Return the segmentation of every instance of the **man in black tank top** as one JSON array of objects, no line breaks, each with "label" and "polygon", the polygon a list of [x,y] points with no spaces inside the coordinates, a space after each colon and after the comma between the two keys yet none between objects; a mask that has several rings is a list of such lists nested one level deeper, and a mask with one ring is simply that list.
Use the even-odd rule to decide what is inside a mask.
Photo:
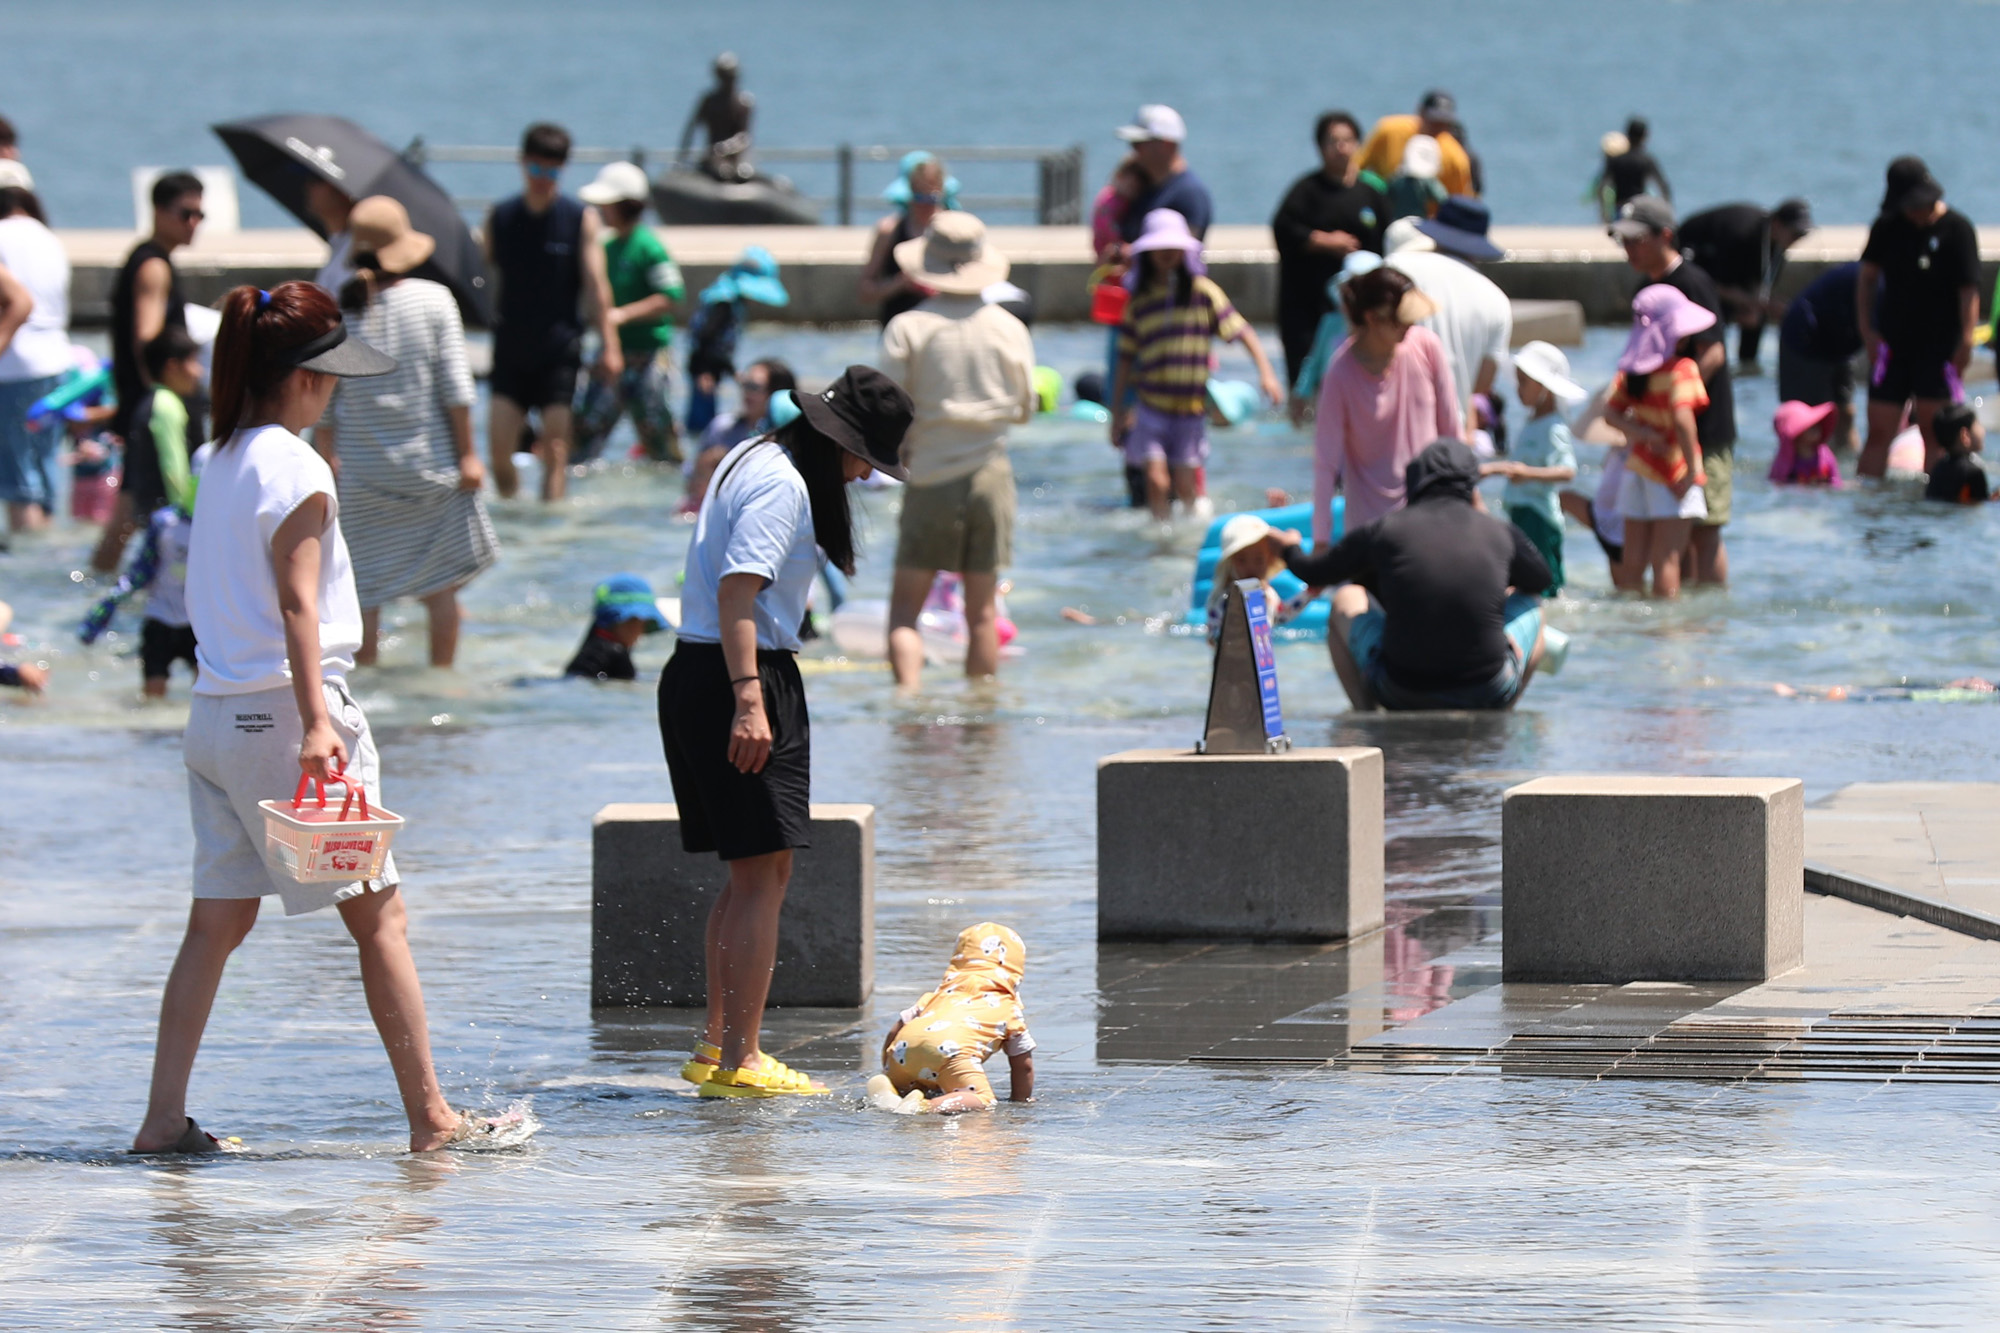
[{"label": "man in black tank top", "polygon": [[540,432],[534,447],[543,464],[542,498],[548,502],[564,496],[573,434],[572,407],[584,328],[582,307],[586,295],[604,349],[592,373],[613,382],[624,369],[600,235],[602,225],[595,212],[560,192],[559,177],[570,150],[570,136],[557,125],[531,125],[522,143],[523,193],[494,205],[484,228],[485,247],[500,286],[494,341],[489,424],[490,467],[501,496],[512,497],[520,482],[512,456],[521,439],[528,411],[539,414]]},{"label": "man in black tank top", "polygon": [[[111,295],[111,354],[116,403],[109,429],[123,439],[133,415],[152,390],[143,368],[143,347],[168,328],[185,329],[185,296],[170,256],[173,251],[191,243],[203,218],[201,180],[187,171],[171,171],[160,176],[152,186],[153,223],[151,233],[130,252],[116,278]],[[130,490],[120,495],[91,562],[99,573],[116,570],[126,542],[148,514],[136,511]]]}]

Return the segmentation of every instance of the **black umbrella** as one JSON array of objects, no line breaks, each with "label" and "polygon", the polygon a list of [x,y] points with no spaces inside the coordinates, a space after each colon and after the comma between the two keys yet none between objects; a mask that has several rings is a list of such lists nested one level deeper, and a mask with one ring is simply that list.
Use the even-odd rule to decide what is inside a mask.
[{"label": "black umbrella", "polygon": [[436,240],[436,252],[418,272],[450,286],[468,324],[491,326],[488,273],[485,258],[445,190],[405,158],[353,122],[330,115],[282,113],[212,126],[236,159],[247,177],[323,238],[327,231],[307,205],[307,186],[314,177],[330,183],[354,200],[382,194],[402,202],[415,228]]}]

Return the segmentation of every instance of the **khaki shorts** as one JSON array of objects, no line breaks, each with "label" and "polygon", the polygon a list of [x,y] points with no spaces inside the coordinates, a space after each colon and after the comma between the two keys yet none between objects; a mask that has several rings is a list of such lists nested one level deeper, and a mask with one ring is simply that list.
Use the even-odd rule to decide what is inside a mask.
[{"label": "khaki shorts", "polygon": [[[292,798],[300,778],[299,751],[303,728],[291,685],[275,689],[236,695],[193,695],[184,741],[192,823],[195,836],[194,895],[197,899],[245,899],[279,893],[288,916],[319,910],[367,891],[383,891],[400,882],[391,852],[378,881],[298,884],[267,857],[261,800]],[[341,681],[327,680],[323,685],[329,721],[348,751],[347,772],[361,782],[371,803],[380,802],[380,761],[365,716]]]},{"label": "khaki shorts", "polygon": [[969,476],[935,485],[905,487],[895,562],[899,568],[951,571],[971,575],[994,574],[1009,564],[1017,501],[1014,478],[1008,458],[1001,454]]},{"label": "khaki shorts", "polygon": [[1697,527],[1721,527],[1730,521],[1733,490],[1733,451],[1727,453],[1703,454],[1703,469],[1705,480],[1702,489],[1706,505],[1706,515],[1698,520]]}]

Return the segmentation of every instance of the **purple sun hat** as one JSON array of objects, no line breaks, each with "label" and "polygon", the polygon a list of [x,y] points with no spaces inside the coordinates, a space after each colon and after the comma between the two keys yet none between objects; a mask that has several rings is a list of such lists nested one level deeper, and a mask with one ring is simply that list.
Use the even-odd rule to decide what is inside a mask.
[{"label": "purple sun hat", "polygon": [[1130,252],[1136,254],[1152,250],[1177,249],[1186,253],[1188,270],[1197,275],[1206,274],[1206,268],[1202,255],[1202,242],[1193,235],[1184,216],[1171,208],[1156,208],[1146,214],[1141,236],[1128,247]]},{"label": "purple sun hat", "polygon": [[1715,326],[1717,316],[1694,302],[1677,288],[1662,282],[1643,287],[1632,301],[1633,326],[1625,348],[1618,362],[1619,370],[1639,374],[1651,374],[1670,363],[1679,340]]}]

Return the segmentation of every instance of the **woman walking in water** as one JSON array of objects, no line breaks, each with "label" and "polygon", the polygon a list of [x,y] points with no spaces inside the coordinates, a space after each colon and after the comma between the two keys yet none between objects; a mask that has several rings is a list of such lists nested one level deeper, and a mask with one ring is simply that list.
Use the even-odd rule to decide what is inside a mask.
[{"label": "woman walking in water", "polygon": [[905,481],[899,449],[914,414],[910,396],[877,370],[852,365],[829,390],[799,396],[800,416],[777,431],[737,445],[718,466],[698,514],[687,557],[679,642],[659,685],[659,718],[685,851],[717,853],[730,869],[706,930],[707,1019],[703,1038],[681,1072],[705,1097],[822,1094],[828,1089],[759,1050],[761,1021],[776,955],[778,921],[796,848],[809,846],[809,717],[795,655],[821,548],[830,564],[852,574],[855,548],[846,486],[878,469]]},{"label": "woman walking in water", "polygon": [[355,939],[368,1006],[387,1050],[409,1122],[411,1150],[430,1150],[475,1137],[493,1126],[451,1110],[440,1089],[431,1058],[421,986],[408,946],[393,857],[378,880],[341,884],[298,884],[266,862],[260,800],[288,798],[303,775],[324,782],[346,774],[379,799],[379,762],[368,724],[344,683],[361,637],[361,611],[338,519],[334,479],[326,463],[298,434],[319,420],[339,379],[387,374],[396,363],[348,334],[332,298],[311,283],[292,281],[267,292],[240,286],[228,295],[214,357],[212,398],[217,445],[201,478],[187,569],[187,608],[199,642],[200,671],[184,741],[195,849],[194,898],[186,933],[164,993],[148,1109],[132,1150],[144,1153],[210,1152],[218,1145],[185,1113],[187,1083],[226,961],[255,923],[263,895],[280,894],[288,916],[335,906]]},{"label": "woman walking in water", "polygon": [[403,204],[382,195],[358,201],[348,219],[355,273],[340,295],[360,338],[394,360],[394,371],[340,388],[313,442],[337,473],[339,510],[350,544],[364,632],[355,663],[372,667],[377,659],[381,607],[406,596],[423,602],[428,615],[430,666],[452,667],[461,624],[457,591],[496,561],[497,541],[480,493],[485,471],[475,449],[471,413],[474,391],[459,312],[450,291],[440,283],[410,276],[435,252],[434,238],[413,229]]}]

